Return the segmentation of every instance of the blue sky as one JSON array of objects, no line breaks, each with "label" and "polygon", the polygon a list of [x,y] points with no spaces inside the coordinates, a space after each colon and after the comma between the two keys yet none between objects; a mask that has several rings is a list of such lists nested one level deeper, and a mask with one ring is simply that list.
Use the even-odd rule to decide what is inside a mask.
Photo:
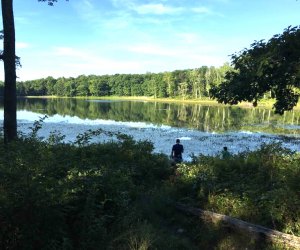
[{"label": "blue sky", "polygon": [[[275,34],[281,33],[289,25],[295,26],[300,24],[300,2],[295,0],[68,0],[70,1],[59,0],[54,7],[50,7],[45,3],[41,3],[36,0],[14,0],[14,8],[16,32],[17,55],[21,57],[22,68],[16,72],[20,80],[35,79],[50,76],[57,78],[62,76],[66,77],[93,74],[99,75],[121,73],[139,73],[172,71],[178,69],[198,68],[204,65],[211,66],[220,66],[224,63],[230,61],[229,55],[248,47],[254,40],[269,39]],[[0,79],[4,78],[1,70]]]}]

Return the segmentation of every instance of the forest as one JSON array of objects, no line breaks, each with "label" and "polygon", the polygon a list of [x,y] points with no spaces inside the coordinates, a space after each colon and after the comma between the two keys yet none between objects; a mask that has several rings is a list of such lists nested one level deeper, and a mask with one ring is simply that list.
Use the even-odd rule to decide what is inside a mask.
[{"label": "forest", "polygon": [[[17,82],[17,96],[63,96],[67,97],[84,96],[144,96],[158,98],[175,98],[190,99],[207,98],[211,97],[210,91],[212,87],[218,86],[222,82],[227,71],[231,70],[230,64],[226,63],[222,67],[204,66],[195,69],[177,70],[170,72],[138,74],[125,74],[105,75],[99,76],[95,75],[72,77],[67,78],[61,77],[56,79],[49,77],[40,79]],[[3,94],[3,83],[0,87],[0,94]]]}]

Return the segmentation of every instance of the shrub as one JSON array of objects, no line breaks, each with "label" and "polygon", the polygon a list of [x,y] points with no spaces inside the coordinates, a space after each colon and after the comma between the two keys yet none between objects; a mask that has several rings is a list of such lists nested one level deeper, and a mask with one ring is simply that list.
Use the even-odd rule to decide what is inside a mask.
[{"label": "shrub", "polygon": [[179,182],[187,183],[188,179],[189,185],[185,187],[185,195],[189,194],[195,204],[199,205],[203,208],[239,218],[254,223],[262,225],[285,232],[294,234],[300,236],[299,224],[300,220],[300,201],[299,196],[300,186],[299,182],[300,174],[300,155],[284,148],[279,144],[272,144],[270,145],[263,145],[259,150],[252,152],[245,152],[235,156],[228,160],[223,160],[213,157],[200,155],[193,163],[185,165],[180,165],[178,170],[181,174]]},{"label": "shrub", "polygon": [[128,137],[121,137],[118,141],[101,144],[66,144],[62,142],[62,136],[52,134],[49,140],[43,141],[36,138],[36,132],[29,137],[22,137],[18,140],[8,145],[0,144],[0,174],[1,178],[0,195],[0,249],[96,249],[100,246],[105,247],[119,233],[114,231],[119,220],[129,211],[140,193],[159,185],[168,175],[169,167],[165,156],[152,153],[153,147],[150,142],[137,142]]}]

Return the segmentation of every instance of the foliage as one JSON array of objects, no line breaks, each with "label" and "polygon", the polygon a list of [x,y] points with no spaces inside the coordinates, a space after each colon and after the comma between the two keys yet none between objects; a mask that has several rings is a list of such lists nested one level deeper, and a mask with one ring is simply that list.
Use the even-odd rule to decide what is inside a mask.
[{"label": "foliage", "polygon": [[281,231],[300,236],[300,198],[299,196],[300,186],[298,181],[300,177],[300,166],[299,161],[300,155],[283,148],[278,144],[272,144],[268,145],[264,145],[258,150],[254,152],[246,152],[233,156],[228,160],[224,160],[208,156],[203,156],[195,157],[193,163],[180,166],[178,170],[180,174],[181,191],[184,195],[189,197],[201,208],[214,211]]},{"label": "foliage", "polygon": [[104,144],[81,144],[87,138],[89,133],[79,136],[83,140],[78,140],[78,144],[66,144],[61,141],[61,135],[51,135],[48,141],[39,141],[34,135],[41,123],[37,122],[31,137],[22,137],[18,140],[0,148],[1,153],[0,174],[1,178],[0,199],[0,249],[96,249],[101,245],[104,249],[121,232],[126,230],[120,227],[119,231],[115,231],[124,214],[129,212],[137,197],[151,187],[155,187],[168,176],[169,171],[166,157],[152,154],[153,146],[148,142],[135,142],[129,137],[119,136],[119,142],[111,142]]},{"label": "foliage", "polygon": [[213,86],[217,86],[224,78],[225,72],[231,68],[228,64],[225,64],[219,68],[202,66],[201,68],[185,70],[177,70],[172,72],[139,74],[126,74],[104,75],[100,76],[92,75],[87,76],[81,75],[76,78],[71,77],[67,78],[62,77],[57,79],[50,77],[41,79],[18,82],[17,87],[17,93],[21,96],[37,96],[50,95],[74,97],[75,96],[152,96],[156,98],[169,97],[173,97],[191,98],[196,99],[206,97],[210,97],[210,90]]},{"label": "foliage", "polygon": [[204,156],[195,157],[192,163],[179,165],[175,179],[166,155],[153,154],[153,145],[147,141],[134,141],[131,137],[121,134],[109,134],[117,139],[103,144],[90,143],[92,136],[98,136],[106,132],[101,130],[89,131],[79,135],[74,143],[63,143],[64,136],[54,132],[44,141],[37,139],[37,132],[41,126],[44,118],[40,118],[31,129],[32,133],[28,136],[20,135],[19,139],[6,145],[0,146],[0,249],[100,249],[166,249],[239,249],[246,246],[250,249],[261,249],[262,243],[250,239],[246,236],[234,234],[218,227],[199,222],[176,212],[173,204],[177,201],[192,202],[203,208],[223,213],[298,235],[300,231],[299,222],[299,193],[300,187],[298,181],[300,176],[299,155],[283,149],[278,145],[265,145],[259,151],[246,153],[234,156],[227,162],[217,158]]},{"label": "foliage", "polygon": [[300,79],[300,26],[286,28],[282,34],[275,35],[268,41],[260,40],[253,43],[249,49],[245,49],[239,53],[233,54],[231,58],[234,70],[228,71],[225,76],[225,80],[221,85],[217,86],[212,89],[212,94],[219,102],[233,104],[243,101],[250,101],[256,106],[258,100],[262,99],[267,92],[276,98],[276,103],[274,104],[275,112],[281,114],[286,110],[290,110],[297,105],[299,95]]}]

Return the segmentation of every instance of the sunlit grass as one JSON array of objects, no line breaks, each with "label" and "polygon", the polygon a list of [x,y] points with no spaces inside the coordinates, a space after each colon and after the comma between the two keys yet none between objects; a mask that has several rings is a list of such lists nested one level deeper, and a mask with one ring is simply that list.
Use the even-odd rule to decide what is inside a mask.
[{"label": "sunlit grass", "polygon": [[299,154],[283,148],[278,144],[273,144],[269,145],[264,145],[258,150],[251,152],[245,152],[235,155],[229,160],[223,160],[219,158],[201,155],[194,158],[194,162],[188,164],[180,165],[178,171],[180,174],[178,180],[179,182],[178,187],[184,184],[184,194],[189,193],[190,201],[198,205],[202,208],[231,216],[278,230],[296,235],[300,235],[299,225],[300,217],[300,202],[299,198],[300,184],[297,184],[297,180],[300,176]]}]

